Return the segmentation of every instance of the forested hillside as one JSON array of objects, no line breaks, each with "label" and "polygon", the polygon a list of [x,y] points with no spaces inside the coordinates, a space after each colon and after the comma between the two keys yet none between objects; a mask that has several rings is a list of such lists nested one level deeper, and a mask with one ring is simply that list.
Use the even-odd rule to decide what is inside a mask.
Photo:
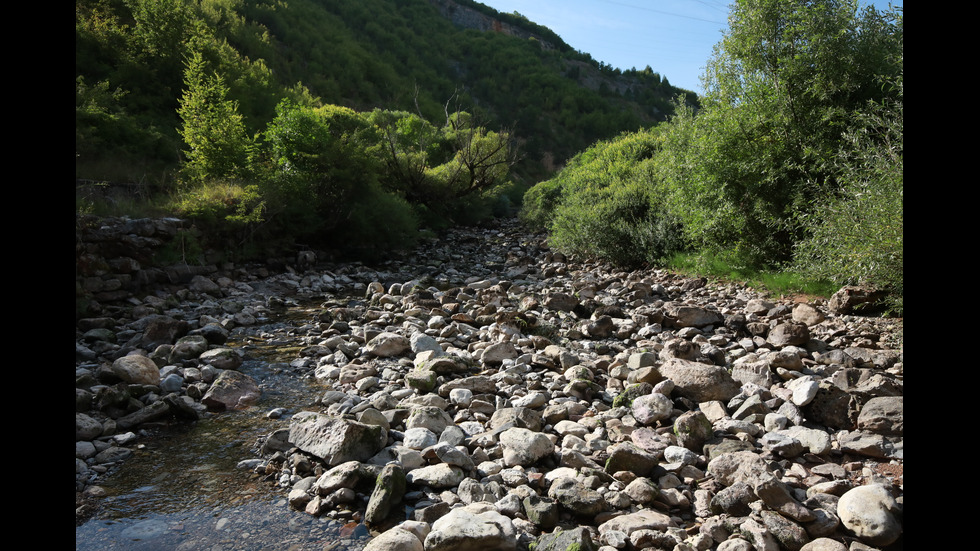
[{"label": "forested hillside", "polygon": [[519,172],[533,180],[594,141],[663,120],[672,110],[671,100],[679,93],[696,102],[695,94],[674,88],[651,68],[623,72],[595,62],[588,54],[574,51],[551,31],[515,14],[502,14],[471,0],[76,0],[76,178],[116,181],[140,181],[169,186],[171,171],[184,160],[178,113],[188,60],[197,52],[227,87],[227,99],[235,102],[249,136],[263,130],[275,116],[276,106],[284,97],[308,106],[337,105],[364,112],[377,108],[412,112],[437,125],[445,123],[447,111],[466,110],[493,130],[509,130],[520,144]]},{"label": "forested hillside", "polygon": [[426,232],[512,213],[520,205],[525,223],[548,231],[555,249],[629,266],[671,263],[680,255],[750,271],[788,270],[835,283],[861,283],[889,291],[895,311],[901,311],[903,286],[903,166],[904,36],[902,8],[882,12],[852,0],[735,0],[730,8],[729,29],[706,64],[704,97],[673,87],[651,68],[621,72],[572,49],[553,32],[517,14],[503,14],[469,0],[76,0],[76,179],[141,183],[168,198],[166,213],[189,218],[236,255],[255,255],[248,247],[302,243],[363,257],[414,244]]}]

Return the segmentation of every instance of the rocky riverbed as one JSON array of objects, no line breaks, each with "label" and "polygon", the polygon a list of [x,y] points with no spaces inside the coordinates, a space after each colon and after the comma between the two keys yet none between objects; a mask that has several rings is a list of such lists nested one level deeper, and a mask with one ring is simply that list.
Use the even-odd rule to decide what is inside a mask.
[{"label": "rocky riverbed", "polygon": [[[369,550],[617,549],[718,550],[896,550],[903,545],[903,358],[900,321],[848,314],[858,292],[843,293],[829,301],[775,300],[734,284],[720,284],[657,270],[621,271],[600,263],[578,262],[551,251],[542,235],[527,235],[512,221],[495,228],[463,229],[374,267],[318,263],[307,255],[301,268],[272,275],[253,269],[198,276],[181,286],[159,285],[144,297],[102,307],[101,314],[78,320],[76,334],[76,518],[79,523],[98,507],[101,482],[140,445],[141,432],[254,406],[263,390],[242,368],[252,342],[272,343],[291,356],[279,369],[291,377],[307,379],[318,390],[305,401],[266,413],[280,425],[257,439],[254,454],[240,458],[241,481],[264,483],[283,496],[282,507],[343,527]],[[306,321],[283,333],[269,332],[267,323],[304,304]]]}]

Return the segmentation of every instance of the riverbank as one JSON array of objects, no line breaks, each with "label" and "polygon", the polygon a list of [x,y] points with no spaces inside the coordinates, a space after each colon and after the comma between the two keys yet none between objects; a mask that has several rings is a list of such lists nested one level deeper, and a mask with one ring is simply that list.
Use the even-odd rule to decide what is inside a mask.
[{"label": "riverbank", "polygon": [[[551,544],[559,527],[584,548],[738,549],[744,542],[757,548],[797,549],[816,544],[900,546],[903,496],[902,350],[895,345],[901,329],[894,321],[833,313],[827,304],[772,301],[749,289],[653,270],[625,272],[597,263],[578,263],[550,250],[542,236],[525,235],[515,223],[494,228],[464,229],[377,267],[310,264],[302,271],[257,275],[243,270],[217,277],[200,276],[194,283],[112,311],[111,321],[80,323],[76,343],[76,498],[99,481],[97,453],[132,445],[127,417],[161,400],[160,419],[212,414],[204,399],[219,376],[248,355],[224,344],[300,300],[320,303],[282,346],[296,348],[289,370],[331,389],[286,412],[257,461],[242,477],[270,477],[290,501],[286,507],[370,529],[377,547],[390,538],[430,551],[460,544],[520,549]],[[333,420],[344,436],[363,426],[375,437],[356,454],[347,453],[302,434],[302,418]],[[126,355],[144,356],[153,362],[160,384],[128,382],[110,366]],[[405,479],[403,490],[375,497],[382,467]],[[869,534],[860,522],[867,509],[882,519],[886,533]],[[99,434],[79,439],[79,414],[98,420]],[[244,383],[231,404],[246,405],[251,389]],[[91,394],[92,407],[80,413],[80,389]],[[100,339],[89,333],[101,323],[114,334]],[[481,526],[478,540],[467,539],[465,526]],[[860,497],[862,514],[840,508]],[[127,398],[109,403],[107,387]],[[89,441],[97,454],[79,457]],[[398,504],[379,514],[378,501]]]}]

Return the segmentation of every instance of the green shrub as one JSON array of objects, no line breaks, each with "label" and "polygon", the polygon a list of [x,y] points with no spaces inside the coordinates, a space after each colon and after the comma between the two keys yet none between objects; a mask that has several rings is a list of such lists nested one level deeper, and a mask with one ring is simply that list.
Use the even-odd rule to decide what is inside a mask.
[{"label": "green shrub", "polygon": [[652,170],[652,161],[660,144],[656,129],[621,135],[616,139],[597,143],[577,156],[553,180],[534,186],[525,196],[522,219],[531,226],[546,225],[551,232],[553,245],[560,250],[574,254],[605,259],[620,265],[631,266],[660,261],[683,247],[680,227],[676,218],[659,198],[659,186]]},{"label": "green shrub", "polygon": [[385,251],[405,249],[415,245],[419,237],[418,220],[411,206],[405,199],[384,191],[379,186],[375,186],[368,195],[353,204],[348,219],[335,227],[333,234],[336,238],[333,245],[338,245],[349,254],[368,260],[377,260]]},{"label": "green shrub", "polygon": [[531,188],[524,194],[519,217],[522,222],[532,229],[546,229],[550,227],[554,211],[562,196],[562,185],[558,179],[552,179],[539,183]]},{"label": "green shrub", "polygon": [[[815,207],[813,214],[803,218],[811,235],[797,245],[796,267],[806,273],[842,284],[867,284],[889,292],[891,308],[900,312],[903,307],[903,105],[900,94],[899,100],[872,106],[862,120],[863,126],[847,135],[847,145],[840,155],[836,164],[841,173],[842,191],[821,200]],[[903,82],[897,81],[896,87],[901,88]]]}]

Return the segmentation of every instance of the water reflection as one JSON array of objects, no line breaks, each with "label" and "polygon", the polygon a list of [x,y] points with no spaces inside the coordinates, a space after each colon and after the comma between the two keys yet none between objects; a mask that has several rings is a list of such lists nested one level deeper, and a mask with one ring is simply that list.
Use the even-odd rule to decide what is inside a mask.
[{"label": "water reflection", "polygon": [[97,483],[107,492],[94,516],[76,529],[76,551],[149,550],[195,550],[222,551],[256,549],[287,549],[291,551],[338,549],[347,547],[337,541],[338,522],[325,518],[317,519],[287,507],[283,492],[272,483],[236,466],[239,461],[257,457],[254,449],[257,439],[289,424],[288,418],[270,419],[265,414],[278,406],[291,411],[313,401],[319,391],[313,384],[290,373],[288,365],[275,363],[275,346],[258,341],[244,346],[248,359],[240,370],[256,379],[263,391],[262,399],[255,406],[242,411],[222,412],[194,422],[179,422],[141,436],[132,456]]}]

